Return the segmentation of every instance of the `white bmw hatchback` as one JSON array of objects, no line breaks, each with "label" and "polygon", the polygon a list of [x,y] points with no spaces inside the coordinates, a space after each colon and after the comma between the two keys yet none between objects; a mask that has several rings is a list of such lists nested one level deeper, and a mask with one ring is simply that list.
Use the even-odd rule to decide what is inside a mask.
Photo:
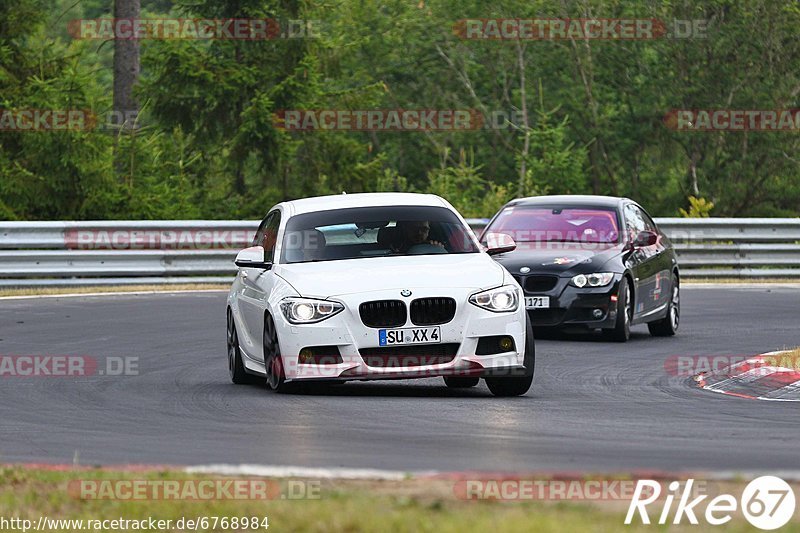
[{"label": "white bmw hatchback", "polygon": [[266,380],[270,388],[282,393],[303,382],[422,378],[441,375],[449,387],[471,387],[484,378],[490,391],[497,396],[524,395],[531,386],[534,368],[534,343],[531,325],[522,301],[522,290],[512,276],[489,255],[514,249],[514,242],[504,236],[489,236],[489,245],[482,247],[460,214],[439,196],[401,193],[373,193],[310,198],[276,204],[262,222],[251,247],[241,251],[235,260],[239,270],[227,300],[227,351],[230,375],[234,384]]}]

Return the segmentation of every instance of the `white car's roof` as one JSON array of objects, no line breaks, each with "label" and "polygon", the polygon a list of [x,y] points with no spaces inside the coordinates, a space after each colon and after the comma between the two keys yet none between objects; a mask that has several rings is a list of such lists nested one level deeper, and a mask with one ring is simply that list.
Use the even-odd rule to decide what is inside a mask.
[{"label": "white car's roof", "polygon": [[280,203],[288,210],[288,214],[293,215],[328,210],[361,207],[397,206],[401,205],[449,207],[443,199],[432,194],[402,193],[391,192],[387,193],[361,193],[324,196],[307,198]]}]

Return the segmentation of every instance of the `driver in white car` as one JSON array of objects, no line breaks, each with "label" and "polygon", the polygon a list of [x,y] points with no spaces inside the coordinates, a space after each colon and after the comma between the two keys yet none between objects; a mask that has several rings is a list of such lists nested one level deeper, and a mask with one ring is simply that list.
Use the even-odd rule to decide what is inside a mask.
[{"label": "driver in white car", "polygon": [[428,221],[398,221],[397,226],[399,233],[399,242],[396,248],[398,252],[407,252],[411,247],[419,245],[430,245],[440,247],[444,250],[444,245],[438,241],[429,240],[430,224]]}]

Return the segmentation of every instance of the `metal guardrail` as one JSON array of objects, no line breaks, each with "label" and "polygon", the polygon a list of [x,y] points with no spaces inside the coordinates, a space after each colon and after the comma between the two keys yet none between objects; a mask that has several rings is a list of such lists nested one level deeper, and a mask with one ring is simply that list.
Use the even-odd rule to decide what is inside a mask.
[{"label": "metal guardrail", "polygon": [[[247,246],[258,226],[258,221],[89,221],[85,222],[0,222],[0,287],[105,285],[230,282],[236,269],[232,262],[237,250]],[[800,278],[800,219],[702,219],[660,218],[656,222],[675,243],[684,277],[720,278]],[[469,219],[470,226],[479,234],[488,219]]]}]

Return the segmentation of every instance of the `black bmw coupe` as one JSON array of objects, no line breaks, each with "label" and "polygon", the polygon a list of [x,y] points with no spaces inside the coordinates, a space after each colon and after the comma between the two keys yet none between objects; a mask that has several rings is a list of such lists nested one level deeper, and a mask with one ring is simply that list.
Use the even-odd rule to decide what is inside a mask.
[{"label": "black bmw coupe", "polygon": [[579,326],[602,330],[609,339],[624,342],[629,339],[631,325],[646,323],[653,336],[670,336],[675,334],[679,326],[680,308],[679,268],[673,246],[642,207],[630,199],[601,196],[569,196],[524,197],[509,202],[491,219],[481,235],[481,242],[513,239],[517,247],[494,257],[510,272],[523,288],[526,306],[535,327],[556,327]]}]

